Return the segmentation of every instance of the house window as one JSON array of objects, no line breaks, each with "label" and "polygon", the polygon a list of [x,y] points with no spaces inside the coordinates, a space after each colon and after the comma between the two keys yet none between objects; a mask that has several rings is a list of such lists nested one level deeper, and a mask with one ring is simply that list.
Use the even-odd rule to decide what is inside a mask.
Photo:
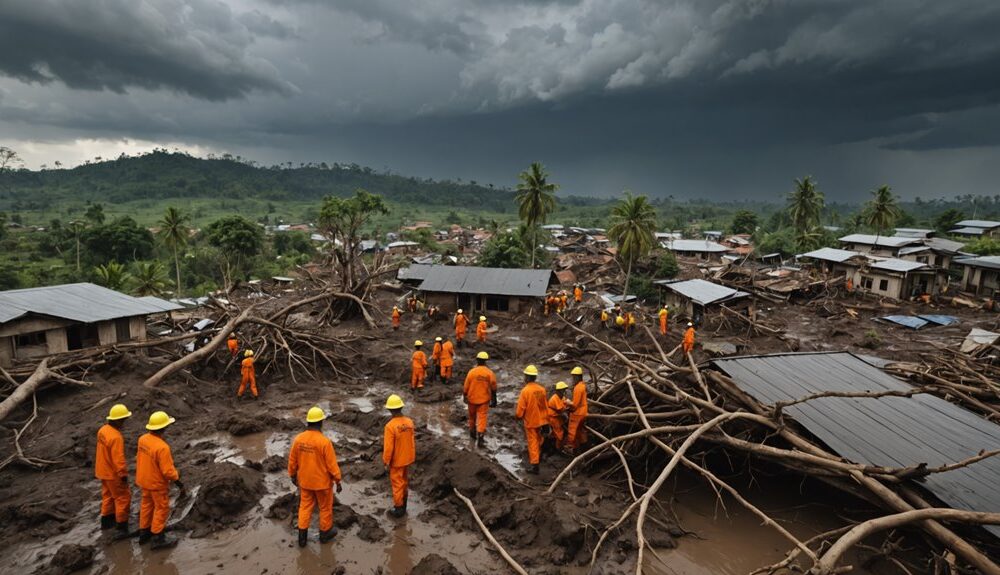
[{"label": "house window", "polygon": [[917,263],[922,263],[927,264],[928,262],[928,257],[926,256],[921,256],[916,258]]},{"label": "house window", "polygon": [[861,285],[862,289],[871,290],[873,285],[873,278],[865,276],[862,276],[861,281]]},{"label": "house window", "polygon": [[16,343],[17,347],[24,347],[41,346],[46,345],[46,334],[43,332],[37,332],[22,334],[16,336]]},{"label": "house window", "polygon": [[120,318],[120,319],[115,320],[116,336],[116,342],[125,342],[131,340],[130,319],[128,318]]},{"label": "house window", "polygon": [[485,309],[488,311],[496,311],[505,312],[509,311],[509,298],[501,296],[491,296],[487,295],[485,298]]},{"label": "house window", "polygon": [[884,291],[882,292],[888,291],[888,280],[886,279],[881,279],[879,285],[879,291]]}]

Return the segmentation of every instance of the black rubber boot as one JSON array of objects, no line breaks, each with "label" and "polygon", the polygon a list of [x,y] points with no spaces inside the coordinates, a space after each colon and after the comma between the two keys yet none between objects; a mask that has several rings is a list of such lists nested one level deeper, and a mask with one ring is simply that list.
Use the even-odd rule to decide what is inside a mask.
[{"label": "black rubber boot", "polygon": [[116,523],[115,528],[115,532],[112,540],[120,540],[129,538],[130,534],[128,521]]},{"label": "black rubber boot", "polygon": [[475,440],[477,437],[477,433],[475,428],[471,427],[469,430],[469,438]]},{"label": "black rubber boot", "polygon": [[478,434],[476,445],[480,448],[484,448],[485,446],[485,432]]},{"label": "black rubber boot", "polygon": [[139,543],[140,545],[148,543],[152,539],[152,534],[150,529],[140,529],[139,534]]},{"label": "black rubber boot", "polygon": [[393,507],[392,509],[388,510],[388,514],[393,517],[398,518],[402,517],[405,513],[405,507]]},{"label": "black rubber boot", "polygon": [[320,543],[325,543],[333,539],[338,532],[337,527],[332,527],[326,531],[321,531],[319,535],[319,539]]},{"label": "black rubber boot", "polygon": [[115,525],[115,515],[101,515],[101,529],[105,530],[113,528]]},{"label": "black rubber boot", "polygon": [[307,543],[308,530],[304,529],[298,529],[298,547],[305,547]]},{"label": "black rubber boot", "polygon": [[151,549],[160,549],[172,547],[177,544],[177,539],[171,536],[167,536],[164,532],[152,536]]},{"label": "black rubber boot", "polygon": [[536,475],[540,475],[540,464],[532,464],[529,473]]}]

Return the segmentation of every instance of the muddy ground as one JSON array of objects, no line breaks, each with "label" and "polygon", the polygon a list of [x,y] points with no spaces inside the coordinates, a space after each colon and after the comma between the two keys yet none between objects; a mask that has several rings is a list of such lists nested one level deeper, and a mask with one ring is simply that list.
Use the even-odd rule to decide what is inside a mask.
[{"label": "muddy ground", "polygon": [[[591,547],[604,526],[616,519],[629,500],[617,477],[603,477],[611,459],[601,459],[563,484],[554,498],[542,491],[569,460],[564,454],[545,457],[539,478],[525,473],[523,432],[512,416],[524,364],[537,363],[546,386],[565,378],[576,359],[587,361],[598,351],[557,320],[534,317],[495,318],[499,329],[484,347],[459,347],[453,384],[430,383],[421,397],[408,391],[411,341],[448,334],[448,324],[406,315],[399,333],[350,320],[331,329],[331,334],[370,334],[351,363],[365,376],[359,379],[329,377],[296,383],[276,366],[259,366],[260,400],[235,399],[239,371],[221,351],[212,362],[150,390],[140,384],[167,359],[125,356],[87,377],[93,388],[55,387],[39,395],[39,417],[21,443],[28,455],[60,461],[42,471],[12,465],[0,473],[0,572],[81,573],[474,573],[506,572],[506,565],[483,538],[466,507],[452,494],[456,488],[474,501],[483,520],[517,560],[531,573],[586,573]],[[130,463],[134,461],[134,446],[149,413],[162,408],[178,419],[165,435],[191,496],[174,504],[170,526],[182,539],[173,550],[152,551],[133,540],[109,542],[98,529],[99,484],[92,477],[94,436],[111,402],[122,401],[136,414],[124,427]],[[647,573],[740,574],[783,558],[787,543],[694,479],[680,473],[661,498],[671,513],[661,525],[648,523],[647,534],[665,560],[649,559]],[[957,345],[971,327],[994,328],[994,318],[967,310],[932,310],[962,317],[959,326],[913,331],[871,322],[872,311],[827,319],[810,306],[761,308],[761,320],[784,330],[794,343],[771,337],[745,338],[745,328],[704,329],[701,340],[730,341],[747,353],[844,349],[884,357],[912,359],[934,347],[923,339]],[[308,548],[294,546],[295,492],[284,471],[290,439],[302,428],[306,410],[316,403],[332,414],[324,430],[334,440],[345,481],[334,512],[340,532],[332,543],[320,545],[313,530]],[[739,461],[723,461],[717,468],[767,511],[785,520],[788,528],[804,538],[837,524],[838,516],[865,517],[872,510],[800,477],[748,477]],[[412,470],[410,514],[399,521],[384,515],[392,500],[380,459],[385,396],[401,392],[418,427],[418,459]],[[491,411],[486,449],[476,449],[466,434],[460,382],[479,348],[488,350],[500,381],[499,406]],[[634,573],[634,527],[606,543],[593,573]],[[570,311],[568,317],[623,347],[652,350],[644,335],[626,341],[595,326],[590,307]],[[875,328],[883,342],[874,349],[865,346],[864,331]],[[663,341],[666,350],[680,343],[679,323]],[[133,525],[137,521],[138,491],[133,489]],[[10,453],[9,438],[3,437],[0,459]],[[22,410],[11,422],[23,421],[29,413]],[[391,307],[390,294],[382,294],[384,308]]]}]

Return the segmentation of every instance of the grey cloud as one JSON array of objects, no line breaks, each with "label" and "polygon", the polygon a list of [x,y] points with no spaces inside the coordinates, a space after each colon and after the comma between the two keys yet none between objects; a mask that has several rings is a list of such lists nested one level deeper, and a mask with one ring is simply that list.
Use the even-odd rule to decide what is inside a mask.
[{"label": "grey cloud", "polygon": [[242,97],[253,91],[293,93],[296,88],[282,78],[274,65],[250,51],[254,36],[225,3],[215,0],[110,0],[99,2],[59,2],[55,0],[9,0],[0,5],[0,72],[26,82],[48,83],[58,80],[73,88],[122,92],[133,87],[173,90],[209,100],[221,100]]},{"label": "grey cloud", "polygon": [[245,25],[248,31],[256,35],[272,37],[283,40],[294,39],[299,37],[295,29],[287,24],[274,19],[258,10],[253,10],[240,14],[236,19],[244,25]]}]

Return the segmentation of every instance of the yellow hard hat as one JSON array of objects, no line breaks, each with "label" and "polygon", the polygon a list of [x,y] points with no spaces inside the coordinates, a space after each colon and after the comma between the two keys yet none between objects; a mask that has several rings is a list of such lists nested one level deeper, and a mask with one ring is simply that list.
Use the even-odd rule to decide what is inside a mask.
[{"label": "yellow hard hat", "polygon": [[164,411],[158,411],[151,414],[151,415],[145,429],[152,430],[159,430],[164,428],[175,422],[175,418],[171,417]]},{"label": "yellow hard hat", "polygon": [[583,375],[583,371],[582,367],[578,366],[576,366],[570,371],[571,375]]},{"label": "yellow hard hat", "polygon": [[413,343],[415,347],[419,347],[423,345],[423,343],[421,340],[417,340]]},{"label": "yellow hard hat", "polygon": [[322,421],[327,417],[326,413],[318,406],[314,406],[308,410],[306,421],[309,423],[313,423],[317,422]]},{"label": "yellow hard hat", "polygon": [[623,317],[619,315],[620,316],[617,316],[615,321],[617,325],[622,325],[626,322],[625,321]]},{"label": "yellow hard hat", "polygon": [[555,388],[557,390],[563,390],[568,389],[569,386],[564,382],[560,381],[556,383]]},{"label": "yellow hard hat", "polygon": [[538,376],[538,370],[536,366],[534,365],[529,365],[524,369],[523,373],[526,375],[533,376]]},{"label": "yellow hard hat", "polygon": [[404,403],[402,399],[399,395],[393,394],[388,397],[385,405],[386,409],[392,410],[397,409],[404,407]]},{"label": "yellow hard hat", "polygon": [[440,337],[436,337],[435,340],[435,342],[441,342],[442,340],[442,338]]},{"label": "yellow hard hat", "polygon": [[109,420],[118,420],[127,418],[131,416],[132,414],[127,408],[124,404],[117,404],[111,407],[109,414],[106,419]]},{"label": "yellow hard hat", "polygon": [[247,350],[244,352],[244,356],[247,357],[252,357],[254,354],[255,353],[251,350]]},{"label": "yellow hard hat", "polygon": [[489,357],[488,353],[484,351],[480,351],[477,355],[476,358],[482,360],[487,360],[490,358]]},{"label": "yellow hard hat", "polygon": [[458,314],[462,314],[463,313],[463,309],[459,308],[457,311]]},{"label": "yellow hard hat", "polygon": [[480,316],[479,319],[480,322],[484,322],[487,321],[485,316]]}]

